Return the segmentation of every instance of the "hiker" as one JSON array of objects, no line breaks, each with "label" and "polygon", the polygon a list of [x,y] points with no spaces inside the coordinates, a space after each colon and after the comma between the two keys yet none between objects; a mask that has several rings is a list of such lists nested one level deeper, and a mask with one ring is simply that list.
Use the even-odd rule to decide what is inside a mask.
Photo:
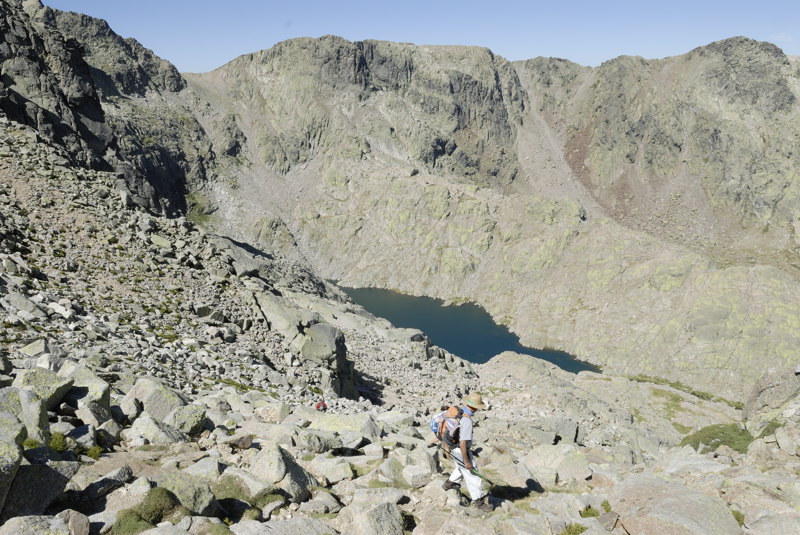
[{"label": "hiker", "polygon": [[478,410],[486,409],[480,393],[474,392],[461,399],[464,405],[462,409],[463,413],[459,423],[458,447],[453,447],[449,453],[453,457],[455,468],[449,478],[443,485],[444,490],[457,489],[461,487],[460,481],[463,479],[466,484],[471,500],[471,505],[483,511],[492,511],[493,508],[488,499],[488,494],[483,487],[483,480],[475,471],[476,465],[472,451],[473,425],[472,419]]}]

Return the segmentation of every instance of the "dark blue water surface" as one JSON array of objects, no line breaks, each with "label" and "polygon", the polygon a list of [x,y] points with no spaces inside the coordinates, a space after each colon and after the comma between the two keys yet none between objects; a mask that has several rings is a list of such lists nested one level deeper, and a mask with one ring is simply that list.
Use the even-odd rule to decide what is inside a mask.
[{"label": "dark blue water surface", "polygon": [[497,324],[484,309],[472,303],[467,303],[454,306],[445,306],[443,300],[426,297],[412,296],[377,288],[342,288],[353,300],[374,315],[388,319],[396,327],[415,328],[425,332],[434,344],[473,363],[483,363],[503,351],[512,351],[533,356],[553,363],[567,371],[575,373],[585,370],[598,371],[595,367],[577,360],[569,354],[561,351],[532,349],[521,345],[518,338],[505,327]]}]

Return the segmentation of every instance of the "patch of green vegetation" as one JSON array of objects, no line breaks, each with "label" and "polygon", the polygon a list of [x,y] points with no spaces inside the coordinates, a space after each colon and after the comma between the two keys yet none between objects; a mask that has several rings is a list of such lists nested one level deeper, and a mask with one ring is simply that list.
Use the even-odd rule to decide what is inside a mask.
[{"label": "patch of green vegetation", "polygon": [[736,520],[739,526],[742,527],[744,523],[744,515],[741,511],[735,510],[731,510],[732,514]]},{"label": "patch of green vegetation", "polygon": [[606,513],[612,512],[611,511],[612,509],[610,504],[607,499],[602,501],[601,506]]},{"label": "patch of green vegetation", "polygon": [[631,381],[652,383],[664,386],[668,386],[675,389],[689,394],[703,400],[722,403],[726,404],[738,410],[743,409],[744,405],[742,402],[735,402],[707,392],[699,391],[695,390],[688,386],[679,382],[666,380],[666,379],[650,376],[640,374],[635,376],[628,377]]},{"label": "patch of green vegetation", "polygon": [[179,501],[171,492],[161,487],[156,487],[149,490],[144,499],[139,505],[133,508],[145,521],[155,524],[172,515],[175,510],[180,507]]},{"label": "patch of green vegetation", "polygon": [[702,428],[694,433],[685,437],[680,444],[682,446],[691,445],[696,451],[702,443],[705,447],[701,453],[707,453],[715,450],[721,446],[725,445],[740,453],[746,453],[748,446],[754,439],[752,435],[745,429],[740,428],[738,424],[733,423],[731,424],[716,424]]},{"label": "patch of green vegetation", "polygon": [[54,432],[51,436],[48,446],[55,451],[59,453],[65,452],[68,448],[66,437],[62,433],[58,432]]},{"label": "patch of green vegetation", "polygon": [[266,392],[262,389],[254,386],[246,385],[228,378],[218,378],[216,382],[223,384],[234,387],[239,393],[245,393],[251,391]]},{"label": "patch of green vegetation", "polygon": [[286,502],[281,495],[272,494],[265,491],[252,496],[245,484],[238,477],[224,476],[211,484],[211,489],[223,509],[229,512],[231,516],[230,520],[237,522],[247,519],[261,520],[261,509],[266,505],[275,501]]},{"label": "patch of green vegetation", "polygon": [[267,505],[278,501],[285,505],[286,501],[282,495],[274,493],[262,493],[255,497],[252,502],[251,505],[260,509],[262,509]]},{"label": "patch of green vegetation", "polygon": [[579,513],[582,518],[597,518],[600,514],[599,510],[596,509],[589,505]]},{"label": "patch of green vegetation", "polygon": [[565,528],[559,535],[579,535],[588,529],[587,527],[579,524],[568,524]]},{"label": "patch of green vegetation", "polygon": [[771,420],[758,436],[757,438],[763,438],[771,435],[775,433],[778,428],[782,427],[782,424],[775,420]]},{"label": "patch of green vegetation", "polygon": [[638,407],[634,407],[633,411],[633,415],[637,423],[643,423],[645,419],[641,414],[641,413]]},{"label": "patch of green vegetation", "polygon": [[678,412],[682,410],[681,404],[684,399],[679,394],[664,389],[656,388],[651,388],[651,394],[655,397],[664,399],[664,414],[666,418],[673,419]]},{"label": "patch of green vegetation", "polygon": [[84,453],[87,456],[95,460],[99,459],[103,452],[103,448],[97,445],[87,449]]},{"label": "patch of green vegetation", "polygon": [[211,484],[211,489],[214,495],[218,500],[229,499],[234,499],[250,503],[251,497],[245,485],[239,478],[231,476],[223,476]]},{"label": "patch of green vegetation", "polygon": [[28,437],[24,441],[22,445],[24,449],[31,449],[38,448],[41,444],[36,440],[32,438]]},{"label": "patch of green vegetation", "polygon": [[310,386],[306,389],[309,391],[313,393],[318,395],[322,395],[323,393],[322,389],[318,387],[314,386]]},{"label": "patch of green vegetation", "polygon": [[116,521],[112,527],[110,533],[113,535],[135,535],[155,527],[155,526],[145,521],[137,513],[130,509],[126,509],[119,513]]},{"label": "patch of green vegetation", "polygon": [[152,528],[157,524],[165,520],[176,521],[190,513],[188,509],[180,505],[175,495],[162,487],[155,487],[148,491],[141,503],[133,507],[120,512],[117,519],[110,532],[113,535],[133,535]]},{"label": "patch of green vegetation", "polygon": [[174,342],[180,338],[178,334],[168,328],[164,328],[164,330],[160,331],[156,331],[155,333],[158,337],[164,341],[169,343]]},{"label": "patch of green vegetation", "polygon": [[228,535],[232,534],[229,528],[224,524],[213,524],[209,531],[208,530],[208,535]]},{"label": "patch of green vegetation", "polygon": [[680,433],[684,435],[685,435],[690,432],[694,428],[673,421],[672,424],[675,429]]}]

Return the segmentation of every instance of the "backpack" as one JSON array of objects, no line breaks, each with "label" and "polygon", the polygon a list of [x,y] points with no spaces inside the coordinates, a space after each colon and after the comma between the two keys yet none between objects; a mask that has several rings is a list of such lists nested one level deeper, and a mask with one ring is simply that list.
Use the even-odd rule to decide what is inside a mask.
[{"label": "backpack", "polygon": [[460,420],[463,414],[463,410],[459,407],[451,406],[450,407],[433,416],[430,426],[432,431],[440,441],[441,441],[448,447],[453,447],[457,446],[459,442]]}]

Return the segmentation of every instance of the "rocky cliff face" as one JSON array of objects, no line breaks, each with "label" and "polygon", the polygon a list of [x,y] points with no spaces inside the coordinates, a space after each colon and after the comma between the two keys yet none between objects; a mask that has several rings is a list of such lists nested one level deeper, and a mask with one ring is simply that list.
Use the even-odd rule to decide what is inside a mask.
[{"label": "rocky cliff face", "polygon": [[720,236],[714,225],[763,230],[773,234],[760,239],[768,252],[784,251],[796,259],[796,246],[787,249],[786,240],[791,242],[799,189],[794,163],[797,152],[796,84],[798,67],[774,45],[737,37],[698,48],[683,56],[662,60],[622,57],[607,62],[595,70],[539,58],[518,64],[521,76],[539,108],[557,133],[575,178],[580,179],[606,209],[617,218],[659,235],[669,235],[686,243],[695,242],[713,248]]},{"label": "rocky cliff face", "polygon": [[2,44],[0,48],[0,68],[2,72],[2,94],[0,108],[12,120],[33,126],[46,139],[58,142],[68,148],[77,160],[90,165],[101,165],[100,157],[112,142],[111,130],[105,124],[104,113],[78,41],[65,38],[62,34],[32,20],[22,8],[22,2],[4,2],[0,7],[0,25]]},{"label": "rocky cliff face", "polygon": [[407,172],[414,168],[464,176],[467,181],[504,185],[514,181],[518,169],[513,144],[515,130],[525,106],[517,75],[510,63],[486,50],[457,47],[425,47],[374,41],[352,43],[331,35],[318,40],[298,39],[282,43],[269,50],[244,56],[207,75],[193,75],[189,79],[217,97],[215,101],[237,114],[257,160],[280,175],[319,158],[350,161],[390,158],[407,166]]},{"label": "rocky cliff face", "polygon": [[202,183],[213,171],[217,163],[212,144],[195,118],[202,105],[188,106],[193,97],[180,94],[187,84],[171,64],[155,56],[133,39],[124,39],[112,32],[106,22],[75,13],[65,13],[45,7],[37,0],[15,0],[3,5],[6,43],[4,65],[6,93],[0,101],[6,114],[12,119],[35,126],[46,137],[62,144],[73,158],[97,169],[114,169],[138,202],[154,211],[175,215],[185,212],[189,184]]}]

